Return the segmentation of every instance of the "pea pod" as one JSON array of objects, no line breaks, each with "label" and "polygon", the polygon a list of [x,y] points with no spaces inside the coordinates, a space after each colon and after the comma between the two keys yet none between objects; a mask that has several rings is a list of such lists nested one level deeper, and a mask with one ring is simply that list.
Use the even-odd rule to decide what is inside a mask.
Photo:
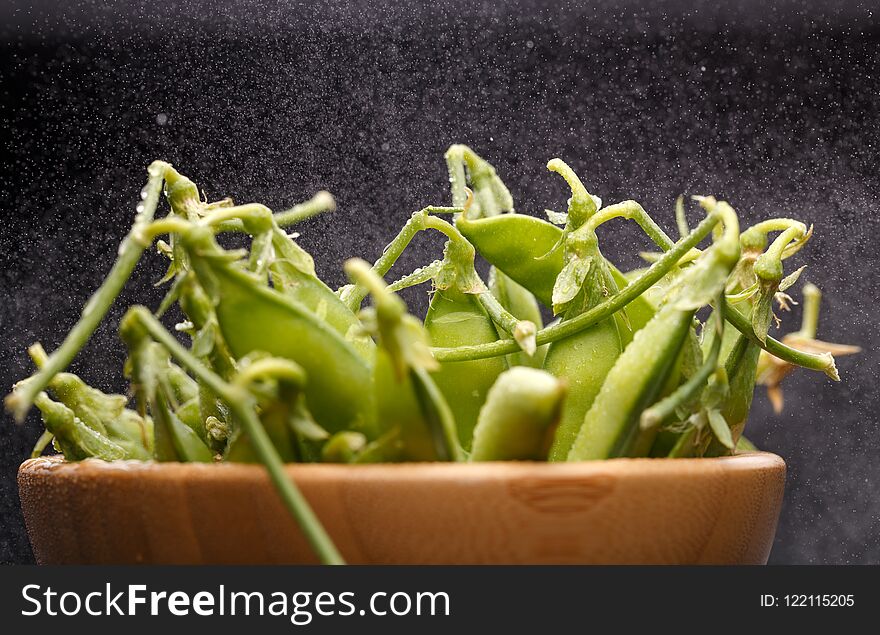
[{"label": "pea pod", "polygon": [[645,408],[656,401],[682,347],[696,310],[710,301],[723,288],[728,275],[739,259],[739,230],[736,215],[726,203],[704,198],[703,203],[714,214],[719,214],[724,222],[724,232],[711,248],[691,267],[680,276],[668,302],[662,307],[643,329],[636,333],[632,342],[614,364],[586,415],[567,460],[591,460],[629,455],[639,435],[639,418]]},{"label": "pea pod", "polygon": [[375,433],[371,395],[371,365],[336,331],[300,303],[274,290],[261,285],[234,264],[214,240],[211,232],[203,228],[193,228],[181,241],[202,284],[214,301],[217,320],[224,339],[235,357],[240,358],[257,351],[292,360],[302,367],[309,379],[304,391],[308,407],[320,425],[332,433],[346,429],[358,430],[370,437]]},{"label": "pea pod", "polygon": [[[152,457],[152,446],[153,436],[152,421],[126,408],[128,398],[122,395],[108,394],[90,386],[74,373],[61,372],[53,377],[48,386],[56,400],[71,410],[76,419],[76,425],[84,425],[124,450],[124,458],[130,459],[147,460]],[[48,358],[41,345],[37,343],[29,348],[28,352],[38,368],[42,367]]]},{"label": "pea pod", "polygon": [[[549,453],[550,461],[562,461],[566,459],[582,425],[586,414],[623,348],[617,322],[612,316],[569,337],[550,344],[544,364],[544,369],[567,382],[569,394],[563,414]],[[574,283],[565,283],[566,272],[572,272],[576,280],[580,279],[580,288],[568,303],[568,308],[563,315],[563,323],[596,306],[604,297],[604,262],[599,253],[594,233],[587,228],[580,228],[567,239],[567,249],[583,250],[580,255],[573,255],[568,264],[589,269],[582,277],[575,272],[576,267],[570,267],[560,275],[560,286],[567,286],[570,290],[562,296],[556,296],[554,300],[566,299],[574,292]],[[578,244],[583,237],[584,247]]]},{"label": "pea pod", "polygon": [[[549,453],[550,460],[557,461],[565,460],[588,411],[606,376],[622,350],[620,327],[613,316],[567,338],[550,344],[544,364],[545,370],[567,382],[569,393],[564,411]],[[552,299],[554,314],[562,313],[562,323],[575,318],[599,304],[605,296],[617,292],[603,256],[599,250],[597,236],[587,217],[582,220],[579,227],[572,229],[571,218],[576,218],[574,203],[577,199],[586,200],[589,196],[579,179],[561,167],[572,189],[572,196],[568,214],[569,222],[564,235],[562,251],[565,263],[554,284]]]},{"label": "pea pod", "polygon": [[506,214],[473,220],[462,216],[456,220],[456,226],[465,238],[472,243],[483,258],[533,294],[545,306],[551,306],[553,285],[564,265],[561,245],[563,232],[560,228],[535,217],[518,214]]},{"label": "pea pod", "polygon": [[511,460],[542,460],[546,458],[553,434],[561,416],[566,394],[566,384],[547,372],[527,367],[514,367],[501,374],[489,392],[486,401],[481,410],[474,432],[471,461]]},{"label": "pea pod", "polygon": [[[456,225],[474,219],[495,217],[505,212],[513,212],[513,201],[509,191],[497,174],[493,166],[479,156],[469,147],[458,144],[450,147],[445,155],[450,177],[453,205],[463,207],[463,213],[456,215]],[[535,331],[543,327],[540,309],[533,294],[493,266],[489,273],[489,291],[502,308],[518,320],[529,323]],[[508,364],[541,367],[546,352],[546,347],[540,351],[526,350],[507,356]],[[518,341],[522,341],[522,334],[511,332]],[[473,190],[469,192],[466,186],[468,179]]]},{"label": "pea pod", "polygon": [[40,411],[47,430],[54,435],[56,443],[63,453],[66,459],[74,461],[89,458],[97,458],[109,461],[127,458],[125,450],[117,444],[111,441],[104,435],[92,429],[75,416],[74,411],[61,403],[51,400],[45,392],[39,392],[34,402]]},{"label": "pea pod", "polygon": [[[477,296],[486,289],[473,270],[473,248],[466,241],[452,238],[446,245],[443,268],[435,281],[435,287],[425,319],[424,324],[433,345],[451,347],[495,342],[499,337],[495,325]],[[459,440],[466,451],[470,448],[473,431],[482,405],[490,388],[497,378],[508,366],[503,357],[471,361],[442,363],[439,371],[434,374],[434,381],[447,400],[455,418]]]}]

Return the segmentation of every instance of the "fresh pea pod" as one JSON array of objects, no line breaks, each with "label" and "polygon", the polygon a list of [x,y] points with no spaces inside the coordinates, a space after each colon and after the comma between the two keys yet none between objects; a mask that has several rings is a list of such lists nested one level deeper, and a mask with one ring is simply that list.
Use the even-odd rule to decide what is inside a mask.
[{"label": "fresh pea pod", "polygon": [[[57,400],[72,411],[78,422],[83,424],[122,448],[127,459],[149,460],[152,456],[153,429],[151,420],[125,408],[129,398],[122,395],[107,394],[89,385],[76,375],[68,372],[60,372],[52,378],[48,386]],[[37,343],[29,348],[28,352],[38,368],[41,368],[48,358],[41,345]]]},{"label": "fresh pea pod", "polygon": [[481,410],[474,432],[470,461],[513,460],[542,460],[546,458],[554,430],[560,419],[566,394],[566,384],[545,371],[526,367],[513,367],[500,375],[488,394],[487,399]]},{"label": "fresh pea pod", "polygon": [[[565,409],[550,450],[549,460],[562,461],[566,459],[582,425],[586,414],[623,347],[617,319],[613,316],[569,337],[550,344],[543,369],[567,382],[569,393]],[[554,313],[562,313],[563,323],[593,308],[607,296],[617,291],[604,258],[599,250],[597,237],[594,228],[585,222],[575,230],[566,232],[563,242],[563,255],[565,263],[554,285],[552,300]],[[578,179],[570,174],[574,201],[580,190],[582,199],[586,194]],[[570,206],[569,217],[573,215]]]},{"label": "fresh pea pod", "polygon": [[219,248],[208,230],[193,228],[182,240],[201,283],[214,300],[217,320],[224,339],[235,357],[240,358],[257,351],[292,360],[302,367],[309,379],[304,390],[308,407],[320,425],[331,432],[349,429],[360,431],[370,437],[375,433],[371,392],[371,366],[344,337],[304,306],[279,292],[261,285],[250,276],[230,262],[226,252]]},{"label": "fresh pea pod", "polygon": [[491,217],[472,220],[463,215],[456,219],[456,226],[468,241],[472,243],[481,256],[517,283],[532,293],[545,306],[551,306],[553,286],[563,266],[562,239],[563,231],[550,223],[534,217],[520,214],[504,214]]},{"label": "fresh pea pod", "polygon": [[55,442],[63,453],[66,459],[75,461],[90,458],[96,458],[108,461],[118,460],[127,458],[125,450],[102,434],[85,425],[74,413],[72,409],[61,403],[51,400],[45,392],[39,392],[34,402],[40,411],[46,428],[55,438]]},{"label": "fresh pea pod", "polygon": [[[424,323],[433,345],[451,347],[495,342],[498,338],[496,327],[476,295],[464,291],[453,283],[445,288],[435,288]],[[489,390],[497,378],[508,366],[504,357],[471,361],[442,363],[439,371],[434,374],[434,380],[449,403],[456,421],[458,436],[464,448],[469,449],[480,409]]]}]

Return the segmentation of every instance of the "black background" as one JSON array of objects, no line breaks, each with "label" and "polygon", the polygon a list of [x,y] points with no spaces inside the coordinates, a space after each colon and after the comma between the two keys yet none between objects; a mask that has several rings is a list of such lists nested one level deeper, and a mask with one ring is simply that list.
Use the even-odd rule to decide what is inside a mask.
[{"label": "black background", "polygon": [[[56,347],[105,273],[130,222],[149,160],[165,158],[196,180],[211,199],[228,196],[281,209],[326,187],[337,196],[339,211],[301,225],[302,239],[328,283],[342,284],[341,262],[354,254],[373,259],[414,209],[449,202],[442,153],[451,142],[468,143],[494,163],[513,192],[519,211],[539,215],[545,207],[563,210],[568,190],[543,165],[555,155],[567,160],[606,203],[634,197],[672,231],[672,202],[679,193],[709,193],[729,199],[746,223],[772,215],[790,215],[816,224],[816,236],[800,262],[825,293],[820,337],[864,346],[859,358],[840,358],[841,385],[802,371],[786,381],[786,413],[774,417],[763,394],[757,397],[748,434],[760,447],[782,454],[790,468],[787,493],[771,563],[880,563],[880,439],[876,409],[877,356],[875,352],[880,135],[880,10],[857,3],[728,2],[723,10],[707,2],[635,4],[449,3],[408,3],[180,2],[6,3],[0,10],[0,135],[0,385],[4,391],[30,370],[24,348],[38,339],[49,349]],[[124,307],[138,301],[154,307],[161,293],[150,286],[163,270],[160,258],[151,253],[73,368],[94,384],[119,391],[123,350],[114,333]],[[0,426],[0,562],[31,562],[13,477],[40,430],[35,416],[19,428],[4,414]],[[648,243],[635,229],[618,224],[602,232],[603,251],[631,267]],[[439,242],[422,237],[400,263],[401,274],[436,257]],[[420,289],[405,295],[414,312],[424,309],[426,294]],[[797,329],[797,307],[782,329]]]}]

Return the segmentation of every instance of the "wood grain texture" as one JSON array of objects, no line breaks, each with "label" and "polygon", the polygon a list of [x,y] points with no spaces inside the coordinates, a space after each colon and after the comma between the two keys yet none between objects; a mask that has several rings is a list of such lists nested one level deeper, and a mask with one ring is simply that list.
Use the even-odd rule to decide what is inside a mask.
[{"label": "wood grain texture", "polygon": [[[349,563],[538,563],[765,564],[774,536],[784,488],[785,464],[781,458],[765,452],[713,459],[620,459],[572,464],[516,463],[363,465],[291,465],[287,467]],[[316,562],[293,520],[288,516],[261,466],[87,461],[69,464],[56,457],[30,459],[21,465],[18,478],[23,510],[36,557],[39,563],[309,563]]]}]

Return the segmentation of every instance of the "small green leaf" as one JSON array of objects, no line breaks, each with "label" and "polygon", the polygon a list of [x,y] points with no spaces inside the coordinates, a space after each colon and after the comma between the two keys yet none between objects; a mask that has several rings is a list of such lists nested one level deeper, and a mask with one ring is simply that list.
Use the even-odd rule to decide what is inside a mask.
[{"label": "small green leaf", "polygon": [[778,289],[781,292],[786,290],[795,284],[799,278],[801,274],[806,267],[806,264],[784,278],[780,283]]},{"label": "small green leaf", "polygon": [[723,446],[733,451],[735,445],[732,438],[730,428],[727,422],[719,410],[712,408],[707,411],[709,425],[714,435]]}]

